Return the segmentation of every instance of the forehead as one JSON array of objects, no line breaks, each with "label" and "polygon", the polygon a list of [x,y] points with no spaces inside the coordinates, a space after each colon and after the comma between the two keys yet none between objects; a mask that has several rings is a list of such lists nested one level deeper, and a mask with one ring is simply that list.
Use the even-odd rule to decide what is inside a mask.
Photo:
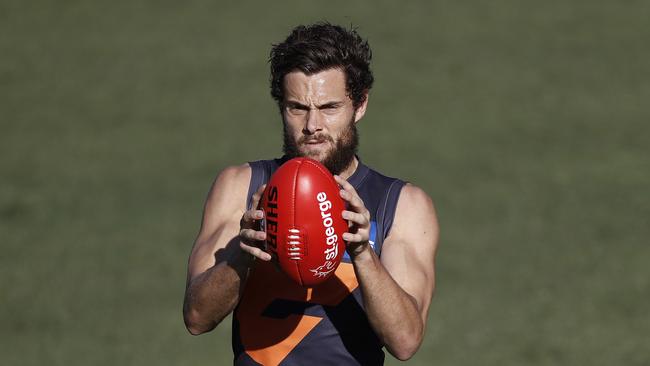
[{"label": "forehead", "polygon": [[284,80],[285,100],[318,103],[344,100],[347,96],[345,75],[340,69],[329,69],[314,74],[308,75],[300,71],[294,71],[285,75]]}]

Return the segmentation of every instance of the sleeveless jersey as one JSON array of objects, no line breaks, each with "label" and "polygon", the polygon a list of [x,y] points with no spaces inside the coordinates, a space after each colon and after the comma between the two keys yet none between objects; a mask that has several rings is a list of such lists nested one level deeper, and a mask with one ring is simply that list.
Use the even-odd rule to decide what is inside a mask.
[{"label": "sleeveless jersey", "polygon": [[[291,366],[296,365],[382,365],[384,361],[383,346],[370,326],[364,309],[360,289],[347,251],[341,263],[331,278],[316,287],[306,288],[296,284],[270,262],[257,261],[250,273],[242,296],[233,316],[233,334],[232,343],[235,365]],[[377,255],[381,255],[382,244],[391,227],[398,198],[404,182],[398,179],[386,177],[359,162],[357,169],[348,180],[357,191],[371,215],[370,243]],[[252,195],[260,186],[268,181],[275,170],[284,162],[285,158],[250,162],[252,173],[246,206],[250,208]]]}]

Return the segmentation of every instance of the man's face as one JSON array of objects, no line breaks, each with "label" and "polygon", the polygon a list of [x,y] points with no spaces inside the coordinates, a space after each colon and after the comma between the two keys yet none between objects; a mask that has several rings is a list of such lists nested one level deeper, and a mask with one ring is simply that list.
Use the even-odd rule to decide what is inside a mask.
[{"label": "man's face", "polygon": [[356,122],[364,115],[366,103],[355,110],[352,101],[346,93],[345,73],[338,69],[330,69],[311,75],[307,75],[299,71],[291,72],[284,77],[285,98],[282,113],[284,125],[284,152],[290,158],[299,156],[311,158],[321,162],[334,174],[340,174],[352,161],[356,152],[358,141]]}]

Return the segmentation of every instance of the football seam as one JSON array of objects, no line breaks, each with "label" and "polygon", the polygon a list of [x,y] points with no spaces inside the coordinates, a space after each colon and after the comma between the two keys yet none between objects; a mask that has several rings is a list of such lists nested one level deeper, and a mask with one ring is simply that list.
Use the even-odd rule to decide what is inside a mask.
[{"label": "football seam", "polygon": [[333,175],[329,170],[325,171],[320,165],[314,163],[313,161],[309,160],[305,160],[305,162],[309,163],[314,167],[318,169],[325,177],[329,178],[329,179],[334,181],[337,187],[338,187],[338,183],[333,179]]},{"label": "football seam", "polygon": [[[297,192],[296,194],[297,188],[297,179],[300,173],[301,167],[302,169],[302,164],[304,160],[298,160],[298,166],[294,174],[293,178],[292,197],[291,201],[292,207],[292,226],[297,229],[296,220],[296,204]],[[304,287],[304,281],[301,270],[300,261],[295,261],[294,264],[295,264],[297,273],[300,280],[300,285]]]}]

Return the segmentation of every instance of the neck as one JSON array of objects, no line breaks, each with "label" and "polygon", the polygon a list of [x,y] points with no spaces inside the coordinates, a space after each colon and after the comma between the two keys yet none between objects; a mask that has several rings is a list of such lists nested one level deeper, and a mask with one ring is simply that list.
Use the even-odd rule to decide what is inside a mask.
[{"label": "neck", "polygon": [[348,166],[339,174],[339,176],[346,180],[355,172],[358,166],[359,162],[356,156],[355,156]]}]

